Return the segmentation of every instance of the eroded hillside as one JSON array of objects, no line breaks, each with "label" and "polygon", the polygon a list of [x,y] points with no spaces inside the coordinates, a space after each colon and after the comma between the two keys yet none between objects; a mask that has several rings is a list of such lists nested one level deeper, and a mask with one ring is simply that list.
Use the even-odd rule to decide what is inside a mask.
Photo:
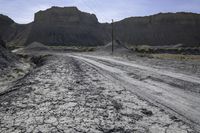
[{"label": "eroded hillside", "polygon": [[[29,24],[25,25],[21,25],[17,24],[12,20],[5,16],[1,15],[0,18],[0,33],[7,42],[12,46],[27,45],[35,41],[40,42],[47,45],[62,46],[97,46],[106,44],[111,41],[111,24],[105,24],[99,23],[97,17],[93,14],[86,13],[81,11],[75,7],[53,7],[44,11],[40,11],[35,14],[35,18],[33,22]],[[179,13],[162,13],[150,16],[140,17],[135,17],[127,18],[118,22],[114,22],[114,35],[115,39],[127,44],[132,45],[170,45],[183,44],[187,47],[195,46],[195,47],[200,45],[200,15],[193,13],[187,13],[181,12]]]}]

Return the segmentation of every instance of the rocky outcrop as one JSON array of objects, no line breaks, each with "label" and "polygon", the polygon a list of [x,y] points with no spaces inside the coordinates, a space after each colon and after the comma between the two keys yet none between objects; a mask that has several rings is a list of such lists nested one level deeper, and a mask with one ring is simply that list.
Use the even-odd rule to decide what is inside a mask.
[{"label": "rocky outcrop", "polygon": [[102,45],[104,44],[104,40],[107,40],[108,36],[103,30],[103,25],[99,23],[95,15],[79,11],[76,7],[66,7],[62,8],[58,7],[53,7],[44,11],[40,11],[36,13],[31,32],[27,41],[27,45],[28,44],[35,41],[40,42],[47,45],[65,45],[69,46],[72,45],[93,46]]},{"label": "rocky outcrop", "polygon": [[188,13],[162,13],[154,15],[145,17],[134,17],[125,19],[121,21],[115,23],[116,38],[120,39],[123,42],[125,42],[131,45],[161,45],[159,46],[166,45],[173,45],[181,43],[181,44],[185,44],[188,46],[200,46],[200,14]]},{"label": "rocky outcrop", "polygon": [[[20,25],[15,23],[14,21],[7,17],[2,15],[0,17],[0,34],[7,43],[8,44],[13,46],[17,46],[26,44],[27,45],[33,42],[39,42],[48,45],[81,46],[95,46],[102,45],[106,44],[111,41],[111,24],[103,24],[99,23],[95,15],[83,12],[82,12],[75,7],[53,7],[44,11],[40,11],[35,14],[34,22],[26,25]],[[134,17],[128,18],[118,22],[114,23],[114,28],[115,40],[119,40],[123,43],[130,45],[155,45],[159,46],[168,45],[184,44],[181,46],[200,46],[200,14],[186,13],[181,12],[179,13],[160,13],[155,15],[143,17]]]},{"label": "rocky outcrop", "polygon": [[[111,36],[110,34],[111,28],[111,24],[100,24],[97,19],[95,15],[86,13],[80,11],[75,7],[67,7],[61,8],[57,7],[53,7],[45,11],[41,11],[35,14],[35,19],[31,33],[27,42],[28,44],[34,41],[42,42],[47,45],[74,45],[93,46],[105,44],[111,40]],[[125,19],[121,21],[115,23],[115,39],[130,45],[170,45],[183,44],[187,46],[200,46],[200,15],[192,13],[161,13],[155,15],[144,17],[134,17]]]}]

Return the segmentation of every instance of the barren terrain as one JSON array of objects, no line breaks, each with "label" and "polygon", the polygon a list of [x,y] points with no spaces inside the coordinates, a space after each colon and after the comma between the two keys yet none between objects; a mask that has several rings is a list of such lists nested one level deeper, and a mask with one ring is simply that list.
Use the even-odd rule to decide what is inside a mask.
[{"label": "barren terrain", "polygon": [[[136,132],[140,133],[144,132],[159,133],[192,133],[200,131],[200,78],[197,72],[193,72],[175,67],[169,63],[165,68],[161,65],[154,63],[150,64],[147,60],[133,61],[120,57],[99,55],[78,53],[55,53],[50,56],[46,57],[44,62],[22,78],[14,82],[6,89],[10,90],[0,94],[0,132],[4,133],[11,132],[32,132],[36,133],[41,132],[95,132],[99,133],[122,132]],[[199,65],[197,64],[197,71],[199,70]]]}]

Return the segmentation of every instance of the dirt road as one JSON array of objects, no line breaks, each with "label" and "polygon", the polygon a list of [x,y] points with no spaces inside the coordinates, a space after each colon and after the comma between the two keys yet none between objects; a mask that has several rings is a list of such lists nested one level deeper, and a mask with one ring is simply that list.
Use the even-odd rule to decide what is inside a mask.
[{"label": "dirt road", "polygon": [[[198,90],[199,78],[182,74],[171,73],[167,71],[157,70],[145,66],[141,67],[131,62],[127,62],[116,60],[112,58],[108,58],[75,54],[57,54],[47,58],[44,64],[36,68],[23,78],[17,81],[9,88],[10,92],[0,94],[0,132],[4,133],[11,132],[32,132],[36,133],[41,132],[95,132],[99,133],[104,132],[131,132],[174,133],[192,133],[197,132],[200,118],[199,109],[200,103],[200,99],[197,93],[190,91],[186,91],[180,87],[182,82],[188,83],[188,88],[191,85]],[[187,124],[175,116],[168,112],[170,110],[180,115],[176,115],[191,125]],[[170,83],[175,80],[176,81],[177,87]],[[161,110],[161,104],[163,108]]]},{"label": "dirt road", "polygon": [[184,74],[151,67],[140,65],[134,62],[115,59],[111,57],[105,56],[106,57],[87,55],[77,55],[73,56],[69,55],[90,64],[94,67],[99,68],[104,71],[108,74],[109,73],[113,77],[120,82],[125,84],[129,90],[143,98],[154,103],[157,103],[172,110],[178,114],[184,119],[189,120],[195,127],[199,129],[200,123],[200,94],[199,96],[200,88],[200,78],[196,76],[188,75]]}]

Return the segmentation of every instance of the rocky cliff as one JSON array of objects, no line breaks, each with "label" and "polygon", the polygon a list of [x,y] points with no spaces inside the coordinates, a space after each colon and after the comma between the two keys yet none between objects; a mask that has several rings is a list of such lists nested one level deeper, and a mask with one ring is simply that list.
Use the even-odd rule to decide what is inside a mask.
[{"label": "rocky cliff", "polygon": [[121,21],[115,23],[116,38],[131,45],[161,45],[159,46],[166,45],[173,45],[178,44],[180,43],[185,44],[188,46],[200,46],[200,14],[188,13],[161,13],[155,15],[144,17],[134,17],[125,19]]},{"label": "rocky cliff", "polygon": [[[5,41],[12,45],[27,45],[33,42],[39,42],[47,45],[51,45],[80,46],[93,46],[102,45],[106,44],[111,41],[111,24],[103,24],[99,23],[95,15],[83,12],[82,12],[75,7],[53,7],[44,11],[40,11],[35,14],[34,22],[26,25],[21,25],[17,24],[12,20],[6,16],[0,15],[0,33]],[[187,46],[200,46],[200,14],[190,13],[185,13],[182,12],[178,13],[160,13],[155,15],[143,17],[135,17],[127,18],[121,21],[114,23],[115,39],[127,44],[132,45],[170,45],[183,44]]]},{"label": "rocky cliff", "polygon": [[103,32],[103,25],[99,23],[95,15],[79,11],[76,7],[66,7],[62,8],[58,7],[53,7],[44,11],[39,11],[39,12],[35,14],[35,17],[31,31],[27,41],[27,45],[28,44],[34,41],[40,42],[49,45],[77,45],[90,46],[103,45],[105,40],[107,39],[109,35]]}]

